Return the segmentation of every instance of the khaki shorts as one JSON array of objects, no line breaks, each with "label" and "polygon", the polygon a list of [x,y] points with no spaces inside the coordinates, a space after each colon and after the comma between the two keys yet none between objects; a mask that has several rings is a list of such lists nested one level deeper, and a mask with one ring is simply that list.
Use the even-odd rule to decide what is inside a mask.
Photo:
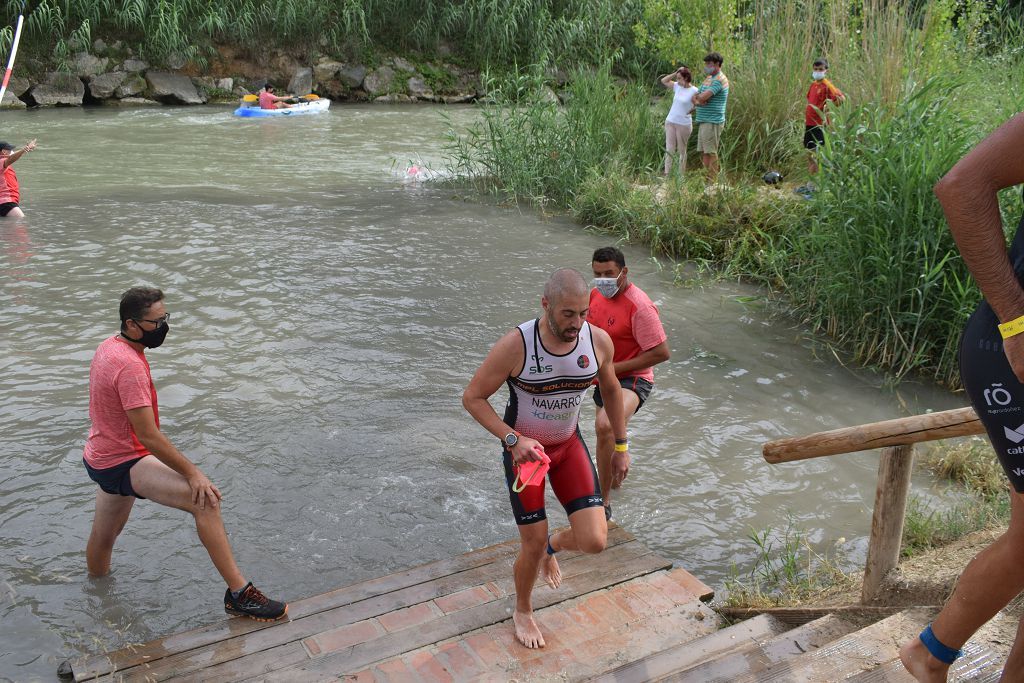
[{"label": "khaki shorts", "polygon": [[704,154],[712,154],[717,155],[720,142],[721,134],[724,124],[704,123],[700,123],[698,131],[697,150]]}]

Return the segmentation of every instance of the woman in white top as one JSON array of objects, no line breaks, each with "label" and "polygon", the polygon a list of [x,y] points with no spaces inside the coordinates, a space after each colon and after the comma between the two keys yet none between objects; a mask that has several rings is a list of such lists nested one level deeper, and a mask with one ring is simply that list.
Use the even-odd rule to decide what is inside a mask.
[{"label": "woman in white top", "polygon": [[663,175],[668,175],[671,169],[671,158],[678,155],[680,176],[685,173],[687,143],[692,131],[692,122],[691,113],[694,107],[693,98],[698,91],[692,84],[692,76],[688,67],[682,66],[674,72],[661,77],[661,83],[667,88],[672,88],[674,93],[672,106],[665,121],[666,143],[666,152]]}]

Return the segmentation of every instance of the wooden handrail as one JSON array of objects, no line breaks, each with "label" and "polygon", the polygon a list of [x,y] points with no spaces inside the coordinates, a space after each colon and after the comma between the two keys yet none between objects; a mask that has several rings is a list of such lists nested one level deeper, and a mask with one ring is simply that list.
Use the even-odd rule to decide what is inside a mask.
[{"label": "wooden handrail", "polygon": [[972,407],[919,415],[839,429],[798,437],[775,440],[765,444],[762,450],[764,459],[770,463],[775,464],[831,455],[850,453],[890,446],[908,445],[919,442],[984,433],[984,428]]},{"label": "wooden handrail", "polygon": [[913,443],[984,433],[984,428],[972,407],[958,409],[884,421],[768,442],[762,448],[763,457],[769,463],[775,464],[832,455],[882,448],[877,486],[861,596],[862,603],[870,603],[878,597],[886,574],[898,564],[913,462]]}]

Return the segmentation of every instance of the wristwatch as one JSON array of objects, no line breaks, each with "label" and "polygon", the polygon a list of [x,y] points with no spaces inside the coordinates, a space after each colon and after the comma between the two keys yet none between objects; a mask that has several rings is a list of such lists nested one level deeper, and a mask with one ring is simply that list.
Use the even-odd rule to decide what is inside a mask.
[{"label": "wristwatch", "polygon": [[503,441],[506,447],[510,449],[514,447],[518,443],[519,437],[518,433],[514,431],[509,433],[504,436]]}]

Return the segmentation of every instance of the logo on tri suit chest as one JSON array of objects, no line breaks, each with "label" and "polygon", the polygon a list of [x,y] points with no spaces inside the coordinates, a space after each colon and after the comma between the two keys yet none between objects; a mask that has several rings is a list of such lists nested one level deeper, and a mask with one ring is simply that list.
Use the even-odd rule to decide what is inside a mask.
[{"label": "logo on tri suit chest", "polygon": [[589,367],[590,363],[589,357],[585,353],[577,358],[577,365],[582,369]]},{"label": "logo on tri suit chest", "polygon": [[[1007,438],[1014,443],[1021,443],[1024,439],[1024,425],[1022,425],[1014,430],[1004,426],[1004,433]],[[1018,449],[1010,449],[1014,451]]]},{"label": "logo on tri suit chest", "polygon": [[534,355],[529,356],[532,362],[529,367],[528,375],[534,375],[548,373],[552,371],[553,367],[552,365],[541,365],[545,357]]},{"label": "logo on tri suit chest", "polygon": [[983,391],[983,397],[989,409],[985,412],[989,414],[996,414],[1012,412],[1017,412],[1021,410],[1021,406],[1009,406],[1013,399],[1009,391],[1003,387],[1002,383],[993,383]]}]

